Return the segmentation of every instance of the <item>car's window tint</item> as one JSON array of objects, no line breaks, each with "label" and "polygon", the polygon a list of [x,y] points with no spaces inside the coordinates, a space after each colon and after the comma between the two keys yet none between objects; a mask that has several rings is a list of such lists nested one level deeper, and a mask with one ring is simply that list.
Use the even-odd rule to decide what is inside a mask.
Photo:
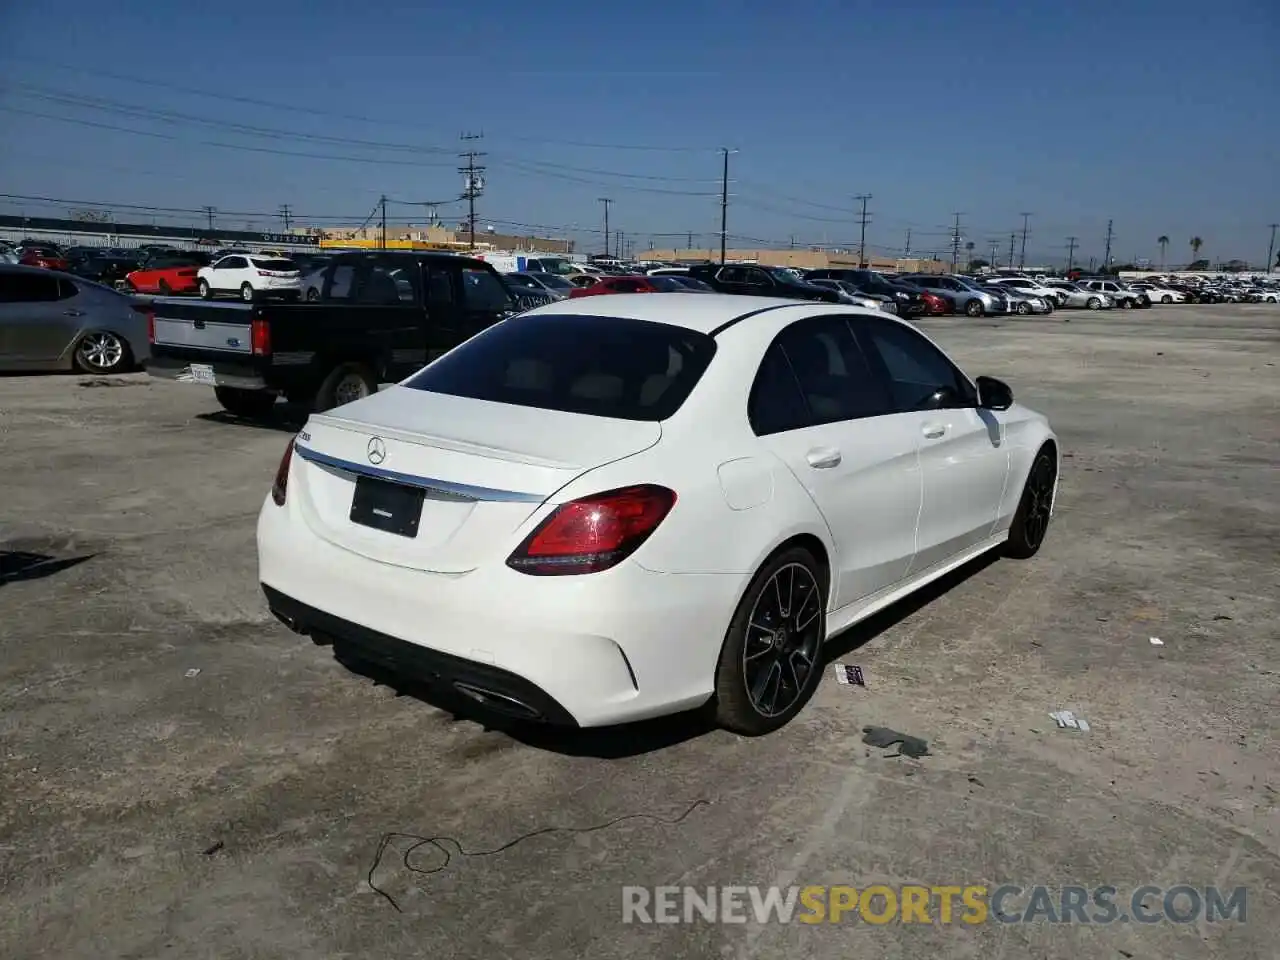
[{"label": "car's window tint", "polygon": [[824,423],[879,415],[889,412],[887,400],[877,379],[844,320],[838,316],[799,321],[782,332],[778,339],[798,381],[814,422]]},{"label": "car's window tint", "polygon": [[813,422],[798,382],[782,347],[776,340],[766,353],[757,372],[748,401],[748,418],[753,431],[759,436],[779,433],[811,425]]},{"label": "car's window tint", "polygon": [[372,263],[367,271],[363,272],[363,279],[356,299],[359,303],[384,306],[415,303],[415,295],[413,275],[416,268],[416,261],[398,261],[389,263]]},{"label": "car's window tint", "polygon": [[252,258],[252,263],[257,269],[278,272],[294,272],[299,269],[297,264],[290,260],[286,259],[266,259]]},{"label": "car's window tint", "polygon": [[453,302],[454,298],[453,289],[449,273],[446,269],[424,265],[426,273],[426,287],[427,291],[426,302],[432,304],[448,304]]},{"label": "car's window tint", "polygon": [[715,351],[715,341],[707,335],[676,326],[633,319],[584,315],[538,314],[514,318],[495,325],[420,371],[406,383],[415,389],[520,406],[533,407],[628,420],[657,421],[670,417],[684,402],[708,366]]},{"label": "car's window tint", "polygon": [[973,401],[972,389],[968,382],[941,352],[925,339],[900,323],[888,322],[871,322],[860,325],[861,338],[880,363],[888,379],[894,411],[901,412],[927,409],[933,405],[930,398],[941,389],[949,389],[957,400],[952,403],[967,404]]},{"label": "car's window tint", "polygon": [[461,270],[465,300],[467,307],[473,310],[501,312],[512,308],[511,299],[506,288],[496,274],[487,269],[466,267]]},{"label": "car's window tint", "polygon": [[355,274],[355,265],[343,263],[334,267],[332,274],[327,299],[344,300],[351,298],[353,281]]},{"label": "car's window tint", "polygon": [[59,287],[57,278],[51,274],[47,275],[22,271],[2,271],[0,275],[0,302],[11,303],[50,302],[59,300]]}]

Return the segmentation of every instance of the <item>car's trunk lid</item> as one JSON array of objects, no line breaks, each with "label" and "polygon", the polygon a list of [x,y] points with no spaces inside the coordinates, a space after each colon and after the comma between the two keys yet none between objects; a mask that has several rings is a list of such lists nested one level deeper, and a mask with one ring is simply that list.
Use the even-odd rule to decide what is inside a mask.
[{"label": "car's trunk lid", "polygon": [[[662,433],[658,423],[619,420],[457,397],[393,386],[367,398],[311,418],[297,440],[298,465],[289,486],[292,497],[296,485],[305,520],[317,534],[334,544],[380,562],[443,573],[465,573],[488,560],[501,559],[515,547],[514,534],[535,509],[571,480],[594,467],[640,452],[656,443]],[[392,502],[406,488],[423,490],[421,512],[411,536],[373,527],[352,508],[358,482],[372,498],[388,497],[385,513],[396,513],[401,506]]]}]

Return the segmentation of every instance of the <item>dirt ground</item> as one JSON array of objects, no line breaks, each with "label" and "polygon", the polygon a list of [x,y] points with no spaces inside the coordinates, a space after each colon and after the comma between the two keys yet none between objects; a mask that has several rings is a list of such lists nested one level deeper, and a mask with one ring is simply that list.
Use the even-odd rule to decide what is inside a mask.
[{"label": "dirt ground", "polygon": [[[250,425],[222,416],[208,389],[130,377],[0,377],[0,958],[704,957],[1274,958],[1280,930],[1280,650],[1280,309],[1224,304],[1009,321],[949,319],[923,323],[969,371],[1006,378],[1020,400],[1049,415],[1066,451],[1058,515],[1036,560],[974,563],[935,589],[838,639],[832,656],[864,668],[866,689],[825,681],[811,706],[785,731],[756,741],[704,729],[688,717],[575,736],[492,728],[351,670],[270,618],[255,581],[254,522],[290,424]],[[623,924],[623,885],[1004,884],[1247,886],[1247,922],[929,925]],[[633,819],[593,833],[545,834],[488,858],[457,857],[433,876],[406,870],[395,838],[373,877],[401,908],[373,892],[366,878],[384,832],[453,837],[474,852],[548,825],[585,826],[636,813],[673,820],[703,799],[679,824]],[[866,724],[884,725],[927,739],[931,755],[915,761],[861,743]],[[1058,729],[1047,713],[1065,707],[1089,719],[1089,733]],[[444,859],[426,847],[410,863],[425,871]]]}]

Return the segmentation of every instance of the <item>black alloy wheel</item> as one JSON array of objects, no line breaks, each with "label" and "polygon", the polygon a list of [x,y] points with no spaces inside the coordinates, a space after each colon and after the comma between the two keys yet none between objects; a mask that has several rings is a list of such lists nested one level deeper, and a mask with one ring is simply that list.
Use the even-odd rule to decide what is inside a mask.
[{"label": "black alloy wheel", "polygon": [[1011,525],[1009,538],[1006,545],[1006,554],[1014,558],[1025,559],[1035,555],[1043,543],[1052,514],[1057,481],[1056,463],[1052,452],[1044,447],[1038,454],[1027,479],[1020,502]]}]

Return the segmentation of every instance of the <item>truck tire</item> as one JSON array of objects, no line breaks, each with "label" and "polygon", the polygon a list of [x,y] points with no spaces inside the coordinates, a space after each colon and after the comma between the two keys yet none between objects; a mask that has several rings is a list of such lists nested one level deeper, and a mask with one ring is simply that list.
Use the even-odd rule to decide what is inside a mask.
[{"label": "truck tire", "polygon": [[378,390],[378,379],[374,373],[367,365],[356,362],[341,363],[333,369],[324,380],[317,391],[313,404],[316,412],[322,412],[373,394]]},{"label": "truck tire", "polygon": [[276,401],[276,394],[265,390],[254,390],[217,386],[215,390],[215,396],[224,409],[236,416],[252,419],[258,419],[268,415]]}]

